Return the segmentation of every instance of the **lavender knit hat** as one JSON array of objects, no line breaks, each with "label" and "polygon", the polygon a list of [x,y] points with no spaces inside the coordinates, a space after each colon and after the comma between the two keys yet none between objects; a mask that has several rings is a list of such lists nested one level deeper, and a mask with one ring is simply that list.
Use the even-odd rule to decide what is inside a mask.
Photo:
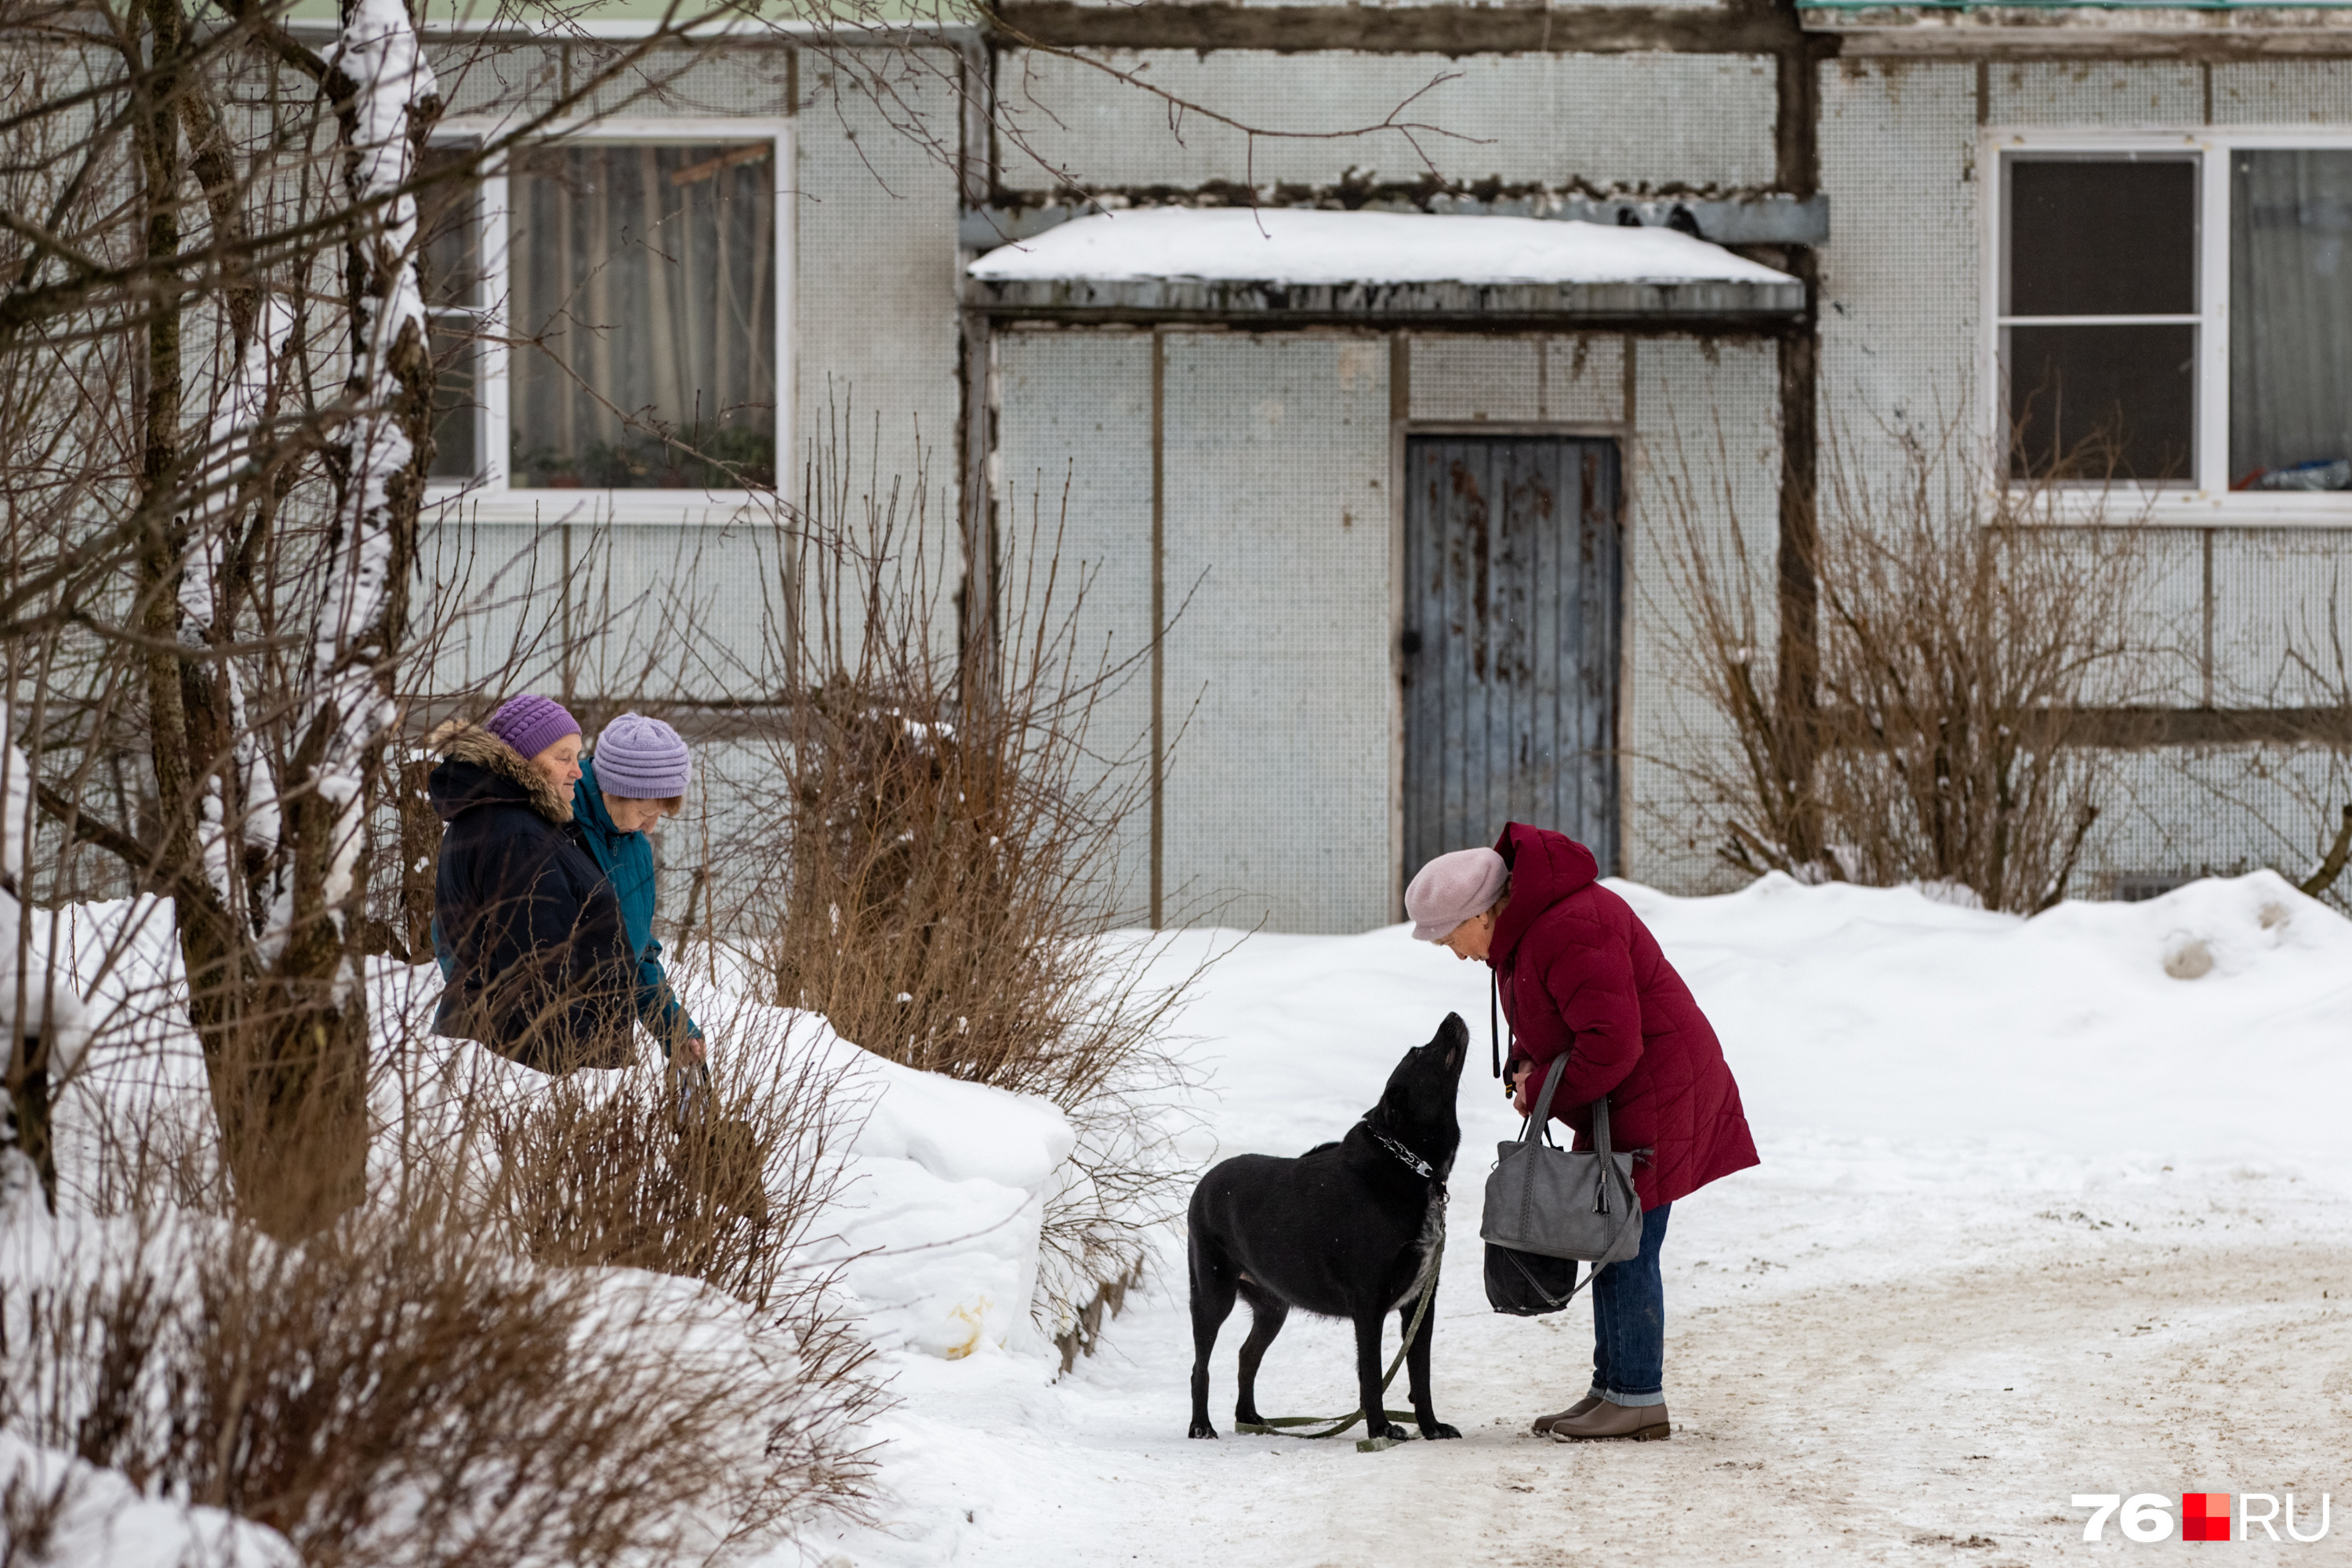
[{"label": "lavender knit hat", "polygon": [[599,788],[616,798],[664,800],[684,795],[691,780],[691,763],[688,747],[676,730],[664,721],[629,711],[614,719],[601,731],[593,757]]},{"label": "lavender knit hat", "polygon": [[533,694],[523,694],[507,700],[485,721],[484,728],[528,760],[566,736],[581,733],[581,726],[562,705],[548,698]]},{"label": "lavender knit hat", "polygon": [[1487,847],[1451,852],[1433,858],[1413,878],[1403,897],[1408,914],[1413,921],[1412,938],[1427,942],[1441,942],[1463,923],[1494,906],[1507,878],[1507,867],[1498,853]]}]

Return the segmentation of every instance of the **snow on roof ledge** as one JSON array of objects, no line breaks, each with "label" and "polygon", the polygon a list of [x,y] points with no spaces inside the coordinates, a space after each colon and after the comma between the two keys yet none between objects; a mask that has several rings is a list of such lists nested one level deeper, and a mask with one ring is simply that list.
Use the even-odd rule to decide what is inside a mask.
[{"label": "snow on roof ledge", "polygon": [[1027,242],[990,251],[971,265],[971,276],[987,280],[1192,279],[1297,284],[1428,282],[1504,283],[1742,281],[1786,284],[1796,279],[1696,237],[1664,227],[1608,227],[1582,222],[1517,217],[1283,209],[1166,207],[1105,213],[1076,219]]},{"label": "snow on roof ledge", "polygon": [[982,308],[1013,313],[1382,317],[1532,315],[1592,317],[1784,314],[1803,308],[1800,280],[1676,230],[1517,217],[1286,209],[1127,209],[1075,219],[1034,238],[987,252],[969,267]]}]

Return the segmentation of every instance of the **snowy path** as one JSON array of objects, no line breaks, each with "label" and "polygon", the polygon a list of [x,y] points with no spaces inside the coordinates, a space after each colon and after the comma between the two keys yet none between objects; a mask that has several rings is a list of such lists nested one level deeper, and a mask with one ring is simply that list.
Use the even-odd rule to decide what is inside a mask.
[{"label": "snowy path", "polygon": [[[1479,1294],[1475,1237],[1458,1226],[1449,1248],[1435,1353],[1438,1409],[1466,1438],[1365,1456],[1348,1446],[1233,1436],[1229,1426],[1238,1320],[1222,1340],[1212,1410],[1226,1436],[1214,1445],[1184,1439],[1189,1338],[1181,1289],[1155,1289],[1119,1322],[1109,1349],[1052,1390],[1011,1357],[976,1379],[934,1363],[927,1384],[907,1386],[927,1458],[959,1472],[948,1493],[958,1563],[1168,1564],[1300,1564],[1462,1561],[1538,1564],[1816,1561],[2012,1563],[2088,1557],[2074,1493],[2196,1490],[2352,1491],[2345,1436],[2352,1406],[2352,1203],[2227,1175],[2173,1175],[2038,1220],[2036,1194],[1956,1204],[1913,1193],[1894,1200],[1810,1190],[1755,1179],[1679,1210],[1669,1240],[1669,1386],[1678,1429],[1671,1444],[1566,1447],[1527,1435],[1525,1420],[1580,1393],[1590,1356],[1589,1317],[1578,1310],[1532,1322],[1494,1317]],[[1268,1411],[1323,1412],[1351,1405],[1348,1331],[1296,1318],[1269,1356],[1260,1401]],[[1775,1216],[1795,1200],[1843,1237],[1825,1246]],[[925,1531],[920,1561],[950,1543]],[[1954,1559],[1957,1542],[1991,1546]]]},{"label": "snowy path", "polygon": [[[1056,1384],[1033,1356],[902,1361],[885,1478],[897,1494],[886,1530],[814,1545],[834,1564],[1628,1563],[1814,1562],[2039,1563],[2126,1550],[2084,1544],[2074,1492],[2264,1491],[2352,1500],[2352,1199],[2340,1120],[2352,1100],[2352,927],[2302,903],[2279,921],[2270,884],[2248,878],[2180,906],[2028,925],[1858,889],[1644,905],[1727,1038],[1766,1162],[1677,1205],[1665,1249],[1672,1443],[1564,1447],[1526,1434],[1526,1421],[1581,1394],[1591,1363],[1587,1310],[1527,1321],[1490,1314],[1478,1281],[1477,1196],[1488,1145],[1513,1127],[1484,1069],[1485,976],[1384,932],[1349,939],[1257,938],[1223,963],[1188,1022],[1218,1097],[1208,1116],[1216,1152],[1297,1150],[1340,1132],[1374,1097],[1391,1062],[1451,1006],[1475,1021],[1461,1162],[1434,1354],[1437,1408],[1466,1438],[1360,1456],[1350,1447],[1231,1434],[1238,1312],[1219,1343],[1211,1405],[1222,1441],[1186,1441],[1188,1341],[1179,1252],[1114,1327],[1103,1353]],[[1261,1376],[1268,1412],[1318,1413],[1352,1405],[1348,1330],[1294,1317]],[[2217,952],[2210,982],[2166,981],[2160,959],[2188,931]],[[2310,1563],[2352,1563],[2352,1520],[2318,1545],[2242,1549]]]}]

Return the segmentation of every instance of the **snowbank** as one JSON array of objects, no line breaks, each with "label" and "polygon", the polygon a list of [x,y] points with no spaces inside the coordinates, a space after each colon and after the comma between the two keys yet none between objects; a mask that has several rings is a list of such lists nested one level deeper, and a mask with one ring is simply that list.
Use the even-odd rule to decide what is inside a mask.
[{"label": "snowbank", "polygon": [[[844,1282],[876,1343],[954,1359],[982,1348],[1037,1350],[1045,1342],[1031,1322],[1045,1205],[1066,1180],[1075,1135],[1066,1118],[1047,1101],[900,1068],[844,1041],[821,1016],[757,1003],[751,975],[677,975],[682,993],[723,1048],[727,1036],[782,1042],[785,1056],[835,1084],[854,1132],[835,1204],[814,1230],[811,1261],[842,1264]],[[143,900],[75,906],[60,922],[68,974],[89,988],[100,1023],[91,1074],[59,1101],[58,1140],[68,1185],[93,1156],[108,1122],[176,1129],[201,1144],[209,1126],[209,1097],[194,1035],[173,1005],[181,973],[168,902]],[[377,958],[368,967],[376,1039],[404,1043],[374,1088],[380,1119],[449,1117],[457,1097],[520,1098],[542,1090],[547,1079],[472,1043],[436,1038],[428,1026],[441,983],[436,969]],[[372,1159],[378,1177],[388,1177],[398,1152],[383,1142]]]},{"label": "snowbank", "polygon": [[1628,228],[1571,221],[1510,217],[1289,209],[1159,207],[1112,212],[1075,219],[1034,238],[992,250],[970,264],[971,276],[985,280],[1192,279],[1300,284],[1458,282],[1484,284],[1556,283],[1792,282],[1791,278],[1698,238],[1662,227]]},{"label": "snowbank", "polygon": [[1031,1316],[1045,1205],[1076,1139],[1062,1112],[1040,1100],[926,1074],[859,1053],[873,1101],[853,1147],[829,1246],[847,1260],[845,1281],[868,1314],[867,1331],[879,1344],[900,1345],[954,1361],[987,1346],[1022,1351],[1043,1348]]},{"label": "snowbank", "polygon": [[[786,1058],[835,1085],[852,1138],[837,1196],[812,1232],[810,1261],[840,1265],[843,1283],[875,1344],[953,1360],[984,1348],[1038,1350],[1045,1342],[1031,1321],[1045,1214],[1076,1141],[1068,1120],[1047,1101],[914,1070],[876,1057],[841,1037],[823,1016],[753,1001],[755,977],[740,971],[695,973],[677,964],[671,974],[690,1011],[711,1032],[714,1053],[725,1053],[731,1039],[782,1043]],[[380,1005],[395,995],[405,1020],[385,1022],[419,1040],[425,1081],[466,1085],[467,1094],[530,1095],[547,1080],[470,1042],[433,1039],[424,1026],[440,985],[436,970],[383,964],[371,980]]]},{"label": "snowbank", "polygon": [[55,1499],[56,1512],[46,1536],[5,1541],[11,1561],[66,1564],[103,1564],[110,1568],[300,1568],[300,1559],[278,1532],[211,1507],[185,1506],[146,1498],[122,1473],[92,1466],[67,1453],[33,1445],[0,1428],[0,1485],[26,1516]]}]

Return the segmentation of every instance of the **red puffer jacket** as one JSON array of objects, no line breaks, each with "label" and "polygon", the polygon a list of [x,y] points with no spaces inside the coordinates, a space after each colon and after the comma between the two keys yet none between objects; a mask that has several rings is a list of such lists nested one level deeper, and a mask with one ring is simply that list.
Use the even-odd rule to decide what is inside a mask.
[{"label": "red puffer jacket", "polygon": [[1635,1162],[1635,1184],[1645,1209],[1675,1201],[1717,1178],[1759,1163],[1735,1082],[1713,1029],[1654,938],[1622,898],[1598,885],[1596,859],[1585,847],[1558,833],[1512,823],[1494,847],[1511,868],[1509,900],[1495,931],[1488,960],[1498,974],[1502,1006],[1513,1027],[1512,1063],[1532,1061],[1531,1100],[1553,1058],[1573,1049],[1551,1112],[1575,1129],[1578,1147],[1590,1147],[1591,1101],[1610,1097],[1612,1142],[1619,1150],[1650,1148],[1650,1157]]}]

